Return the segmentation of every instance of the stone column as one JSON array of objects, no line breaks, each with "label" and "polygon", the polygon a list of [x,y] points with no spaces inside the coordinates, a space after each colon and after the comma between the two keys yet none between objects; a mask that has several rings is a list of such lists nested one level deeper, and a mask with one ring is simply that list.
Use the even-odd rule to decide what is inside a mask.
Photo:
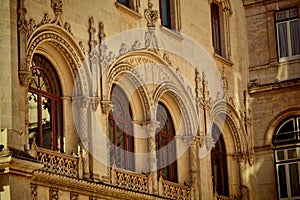
[{"label": "stone column", "polygon": [[155,121],[156,120],[151,120],[147,125],[148,145],[149,159],[148,157],[149,163],[150,173],[150,177],[152,180],[152,186],[153,194],[158,194],[158,190],[157,167],[156,148],[156,143],[155,138],[156,130],[159,126],[159,122]]},{"label": "stone column", "polygon": [[83,176],[86,180],[90,178],[90,154],[89,149],[90,151],[89,130],[89,121],[88,117],[89,101],[88,97],[82,97],[78,99],[77,98],[78,114],[78,118],[77,125],[79,129],[79,134],[81,142],[81,147],[83,163]]},{"label": "stone column", "polygon": [[189,150],[190,166],[191,183],[192,183],[194,191],[194,197],[191,197],[196,200],[200,199],[199,198],[198,189],[198,184],[197,171],[198,173],[197,164],[197,148],[196,143],[197,143],[195,139],[194,139],[190,146]]},{"label": "stone column", "polygon": [[236,158],[238,162],[239,172],[240,184],[241,200],[248,200],[249,198],[249,189],[247,185],[246,170],[247,156],[244,154],[239,154],[241,155],[237,155]]}]

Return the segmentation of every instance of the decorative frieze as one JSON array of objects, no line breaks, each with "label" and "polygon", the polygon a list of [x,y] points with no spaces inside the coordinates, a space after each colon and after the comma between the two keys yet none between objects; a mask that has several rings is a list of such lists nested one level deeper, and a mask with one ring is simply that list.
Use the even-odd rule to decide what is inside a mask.
[{"label": "decorative frieze", "polygon": [[37,185],[35,184],[31,184],[31,196],[32,200],[38,200],[37,194],[38,196],[37,189]]}]

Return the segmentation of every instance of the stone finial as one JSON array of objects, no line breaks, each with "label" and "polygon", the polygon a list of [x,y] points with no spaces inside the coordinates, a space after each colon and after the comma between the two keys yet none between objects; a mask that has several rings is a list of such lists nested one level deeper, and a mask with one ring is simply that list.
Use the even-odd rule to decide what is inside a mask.
[{"label": "stone finial", "polygon": [[155,25],[158,19],[158,10],[154,10],[152,9],[153,5],[151,2],[148,2],[148,7],[145,11],[144,14],[147,21],[147,27],[155,27]]},{"label": "stone finial", "polygon": [[62,14],[63,0],[51,0],[51,8],[53,8],[53,11],[55,15],[55,17],[53,21],[53,23],[57,24],[61,26],[63,25],[62,22],[61,16]]},{"label": "stone finial", "polygon": [[99,43],[101,44],[104,39],[105,39],[106,35],[104,31],[104,25],[103,21],[100,21],[99,26]]}]

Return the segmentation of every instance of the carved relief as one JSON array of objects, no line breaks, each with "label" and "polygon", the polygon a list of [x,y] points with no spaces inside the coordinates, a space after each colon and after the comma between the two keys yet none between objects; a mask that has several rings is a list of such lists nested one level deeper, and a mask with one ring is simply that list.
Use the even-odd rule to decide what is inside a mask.
[{"label": "carved relief", "polygon": [[155,27],[155,25],[158,19],[158,10],[154,10],[152,9],[153,5],[151,2],[148,2],[148,7],[144,12],[145,18],[147,22],[147,27]]},{"label": "carved relief", "polygon": [[50,195],[50,200],[59,200],[59,190],[54,188],[50,188],[50,192],[49,190],[50,194],[49,197]]},{"label": "carved relief", "polygon": [[79,197],[78,193],[71,192],[70,195],[70,200],[78,200],[78,195]]},{"label": "carved relief", "polygon": [[37,193],[37,185],[35,184],[31,184],[31,194],[32,200],[38,200]]}]

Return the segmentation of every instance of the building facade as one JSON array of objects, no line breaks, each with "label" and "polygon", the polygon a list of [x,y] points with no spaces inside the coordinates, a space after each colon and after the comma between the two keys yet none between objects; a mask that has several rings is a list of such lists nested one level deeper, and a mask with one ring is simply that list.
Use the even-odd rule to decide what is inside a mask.
[{"label": "building facade", "polygon": [[1,44],[0,117],[0,199],[10,200],[65,199],[80,200],[125,199],[214,199],[222,200],[237,199],[300,199],[300,110],[299,106],[300,48],[300,0],[294,0],[205,0],[201,1],[191,0],[103,0],[99,1],[55,0],[3,0],[1,4],[0,37]]}]

